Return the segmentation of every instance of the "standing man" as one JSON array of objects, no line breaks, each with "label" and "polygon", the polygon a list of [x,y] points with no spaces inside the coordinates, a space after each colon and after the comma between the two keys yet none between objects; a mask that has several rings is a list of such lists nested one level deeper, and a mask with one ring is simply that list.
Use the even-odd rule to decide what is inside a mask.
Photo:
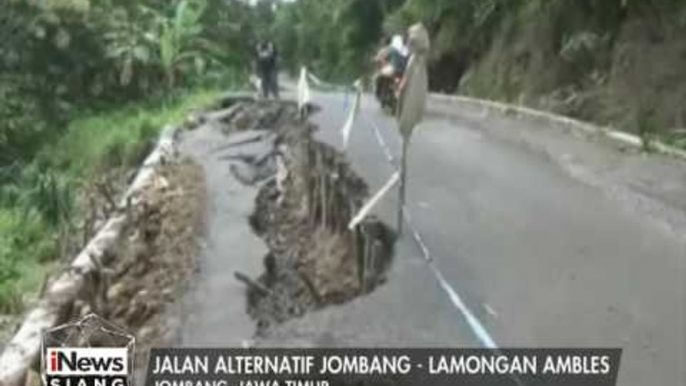
[{"label": "standing man", "polygon": [[403,36],[399,35],[395,35],[392,39],[390,46],[391,52],[390,50],[389,59],[390,63],[394,66],[394,76],[398,77],[402,77],[404,73],[408,58],[409,54],[408,50],[404,42]]},{"label": "standing man", "polygon": [[273,41],[265,40],[257,44],[257,67],[261,81],[262,95],[264,99],[269,98],[270,94],[277,99],[279,98],[278,76],[277,59],[277,51]]},{"label": "standing man", "polygon": [[398,221],[398,235],[402,234],[403,220],[403,214],[405,198],[408,147],[411,135],[414,129],[423,119],[428,91],[428,78],[427,63],[430,46],[430,42],[428,32],[422,24],[418,23],[409,28],[408,35],[408,45],[410,56],[408,64],[398,90],[398,98],[399,104],[397,114],[397,119],[403,142],[403,150],[401,164],[401,181],[399,196]]}]

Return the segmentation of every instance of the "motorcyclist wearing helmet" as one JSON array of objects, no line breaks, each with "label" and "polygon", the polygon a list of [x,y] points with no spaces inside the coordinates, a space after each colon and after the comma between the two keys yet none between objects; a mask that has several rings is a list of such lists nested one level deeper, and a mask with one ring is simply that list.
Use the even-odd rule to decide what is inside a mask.
[{"label": "motorcyclist wearing helmet", "polygon": [[391,38],[386,39],[383,46],[376,55],[375,60],[378,66],[375,82],[377,97],[383,106],[389,107],[394,111],[395,105],[395,91],[396,87],[403,75],[407,63],[408,51],[404,43],[404,38],[400,35],[396,35]]}]

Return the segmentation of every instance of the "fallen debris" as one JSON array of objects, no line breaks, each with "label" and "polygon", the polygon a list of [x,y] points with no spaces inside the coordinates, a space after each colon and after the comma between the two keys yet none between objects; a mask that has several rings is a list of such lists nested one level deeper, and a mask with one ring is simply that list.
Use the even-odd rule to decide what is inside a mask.
[{"label": "fallen debris", "polygon": [[[28,315],[0,357],[0,385],[24,385],[27,378],[33,379],[31,372],[36,364],[41,342],[41,332],[89,312],[95,312],[135,334],[143,350],[151,344],[158,344],[166,332],[171,318],[162,318],[169,310],[166,305],[174,303],[179,287],[194,269],[194,246],[195,234],[200,228],[204,196],[203,173],[196,167],[186,163],[176,164],[173,145],[175,130],[165,130],[156,148],[147,158],[121,201],[103,224],[90,224],[99,230],[66,270],[46,283],[39,303]],[[111,194],[106,205],[112,207],[113,193]]]},{"label": "fallen debris", "polygon": [[222,133],[237,138],[231,142],[231,155],[223,157],[231,161],[231,171],[243,184],[261,186],[256,201],[256,208],[249,221],[256,234],[263,238],[270,251],[264,259],[264,273],[254,280],[237,272],[235,277],[247,286],[248,312],[256,321],[259,335],[271,326],[331,304],[342,303],[372,291],[385,280],[385,274],[390,265],[396,235],[389,227],[372,217],[364,218],[357,227],[348,230],[348,225],[369,195],[367,184],[351,170],[342,153],[313,139],[312,133],[317,129],[310,123],[300,121],[296,103],[262,101],[258,102],[240,101],[229,107],[232,113],[223,115]]},{"label": "fallen debris", "polygon": [[258,293],[263,296],[268,296],[272,295],[272,291],[262,284],[251,279],[246,275],[240,272],[235,272],[234,275],[235,278],[248,286],[250,291],[254,291]]}]

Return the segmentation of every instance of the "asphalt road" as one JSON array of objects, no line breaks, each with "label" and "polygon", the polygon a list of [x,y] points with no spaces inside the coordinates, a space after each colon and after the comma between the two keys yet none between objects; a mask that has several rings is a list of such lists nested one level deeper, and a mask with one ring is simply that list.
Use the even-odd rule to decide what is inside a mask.
[{"label": "asphalt road", "polygon": [[[655,155],[644,155],[594,138],[475,111],[435,102],[430,105],[430,114],[416,133],[410,148],[408,209],[434,260],[433,265],[460,297],[468,309],[499,347],[620,347],[624,349],[618,385],[686,385],[686,162]],[[264,345],[339,346],[481,346],[483,341],[438,281],[409,232],[400,240],[394,267],[388,283],[368,297],[285,324]],[[394,170],[379,144],[375,125],[394,156],[399,154],[399,140],[393,120],[380,111],[371,97],[366,96],[347,151],[352,165],[374,189],[381,187]],[[313,119],[320,127],[319,138],[340,148],[346,98],[341,94],[314,93],[313,100],[323,108]],[[386,221],[395,225],[395,190],[374,211]]]},{"label": "asphalt road", "polygon": [[252,232],[247,219],[253,212],[257,188],[245,185],[238,181],[230,170],[231,164],[227,158],[247,149],[242,147],[226,148],[231,144],[242,139],[240,135],[228,137],[221,132],[221,125],[211,120],[200,127],[182,134],[179,149],[184,156],[190,157],[200,164],[205,172],[207,185],[206,230],[202,244],[198,276],[194,287],[184,298],[184,321],[178,338],[180,345],[196,347],[240,347],[251,340],[255,330],[254,323],[246,312],[245,287],[235,279],[234,272],[239,271],[251,277],[257,277],[263,270],[263,259],[268,249],[261,239]]}]

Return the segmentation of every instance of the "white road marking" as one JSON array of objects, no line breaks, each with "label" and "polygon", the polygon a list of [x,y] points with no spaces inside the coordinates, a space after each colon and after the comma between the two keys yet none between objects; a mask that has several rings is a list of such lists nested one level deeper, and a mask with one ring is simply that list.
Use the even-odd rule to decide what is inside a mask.
[{"label": "white road marking", "polygon": [[438,269],[434,264],[429,264],[433,271],[441,286],[449,296],[453,304],[460,311],[467,321],[470,327],[484,347],[491,349],[498,349],[497,345],[484,326],[466,305],[462,300],[460,296],[446,280]]},{"label": "white road marking", "polygon": [[[424,258],[434,274],[441,287],[448,296],[453,304],[463,316],[466,320],[472,331],[483,346],[490,349],[498,349],[498,346],[485,327],[464,302],[457,292],[445,278],[433,262],[433,257],[428,247],[420,234],[414,225],[411,215],[407,207],[403,208],[406,223],[409,225],[416,242],[422,251]],[[392,166],[394,163],[394,157],[378,126],[371,119],[365,119],[373,128],[379,144]]]},{"label": "white road marking", "polygon": [[[464,302],[457,292],[444,277],[440,271],[433,263],[433,258],[431,253],[418,230],[414,226],[410,213],[407,207],[402,207],[406,222],[412,231],[413,237],[422,251],[424,258],[434,274],[441,287],[449,297],[452,303],[463,316],[466,320],[472,331],[484,347],[498,350],[498,346],[485,327]],[[392,153],[379,128],[372,120],[365,117],[365,121],[373,128],[378,142],[391,166],[395,169],[395,158]],[[387,186],[392,182],[395,179],[392,177]],[[394,177],[399,174],[396,170]],[[377,195],[384,190],[383,188]]]}]

